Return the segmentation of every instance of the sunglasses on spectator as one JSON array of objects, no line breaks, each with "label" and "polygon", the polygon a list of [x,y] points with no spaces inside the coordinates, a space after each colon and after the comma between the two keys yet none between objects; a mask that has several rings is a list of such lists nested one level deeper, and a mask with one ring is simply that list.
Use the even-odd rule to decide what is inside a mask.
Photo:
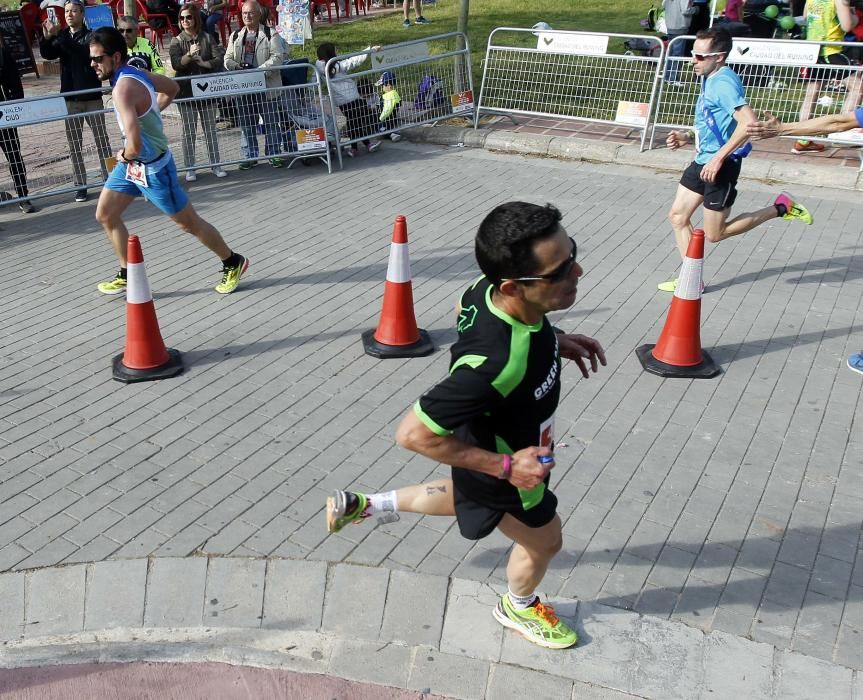
[{"label": "sunglasses on spectator", "polygon": [[101,63],[105,60],[103,59],[109,58],[109,55],[103,54],[101,55],[90,56],[90,63]]},{"label": "sunglasses on spectator", "polygon": [[192,21],[194,20],[194,16],[190,15],[182,15],[179,17],[180,21]]},{"label": "sunglasses on spectator", "polygon": [[512,281],[534,281],[545,280],[552,284],[560,282],[569,277],[576,263],[576,258],[577,248],[576,243],[572,237],[568,237],[572,245],[572,250],[570,256],[562,263],[549,273],[531,276],[515,278],[504,278]]},{"label": "sunglasses on spectator", "polygon": [[724,54],[727,52],[712,52],[708,53],[692,53],[692,56],[697,62],[701,62],[705,60],[709,57],[719,56]]},{"label": "sunglasses on spectator", "polygon": [[120,28],[119,31],[123,34],[132,34],[138,32],[137,28]]}]

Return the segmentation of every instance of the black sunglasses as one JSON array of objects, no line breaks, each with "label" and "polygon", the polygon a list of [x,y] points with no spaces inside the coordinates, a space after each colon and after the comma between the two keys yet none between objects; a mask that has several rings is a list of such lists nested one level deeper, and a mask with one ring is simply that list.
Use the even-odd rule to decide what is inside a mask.
[{"label": "black sunglasses", "polygon": [[572,245],[572,250],[570,256],[563,262],[553,270],[551,272],[538,275],[513,278],[504,278],[512,281],[521,281],[523,282],[545,280],[552,284],[560,282],[569,277],[576,263],[577,248],[576,243],[572,237],[568,237]]},{"label": "black sunglasses", "polygon": [[90,63],[100,63],[105,59],[109,57],[109,55],[103,54],[101,55],[90,56]]},{"label": "black sunglasses", "polygon": [[195,19],[193,15],[182,15],[178,17],[180,21],[186,20],[188,21],[192,21]]},{"label": "black sunglasses", "polygon": [[137,32],[137,28],[123,28],[118,30],[124,34],[132,34],[136,32]]}]

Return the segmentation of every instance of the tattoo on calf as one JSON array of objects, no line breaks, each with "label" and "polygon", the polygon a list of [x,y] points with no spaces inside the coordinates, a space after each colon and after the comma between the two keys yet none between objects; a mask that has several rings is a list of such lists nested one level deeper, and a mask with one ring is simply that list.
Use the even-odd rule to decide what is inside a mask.
[{"label": "tattoo on calf", "polygon": [[427,496],[432,496],[436,493],[446,493],[446,486],[427,486],[426,488]]}]

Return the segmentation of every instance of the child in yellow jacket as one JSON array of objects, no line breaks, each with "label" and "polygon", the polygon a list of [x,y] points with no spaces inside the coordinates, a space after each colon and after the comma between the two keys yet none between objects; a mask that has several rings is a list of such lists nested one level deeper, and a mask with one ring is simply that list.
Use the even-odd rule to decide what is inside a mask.
[{"label": "child in yellow jacket", "polygon": [[[375,84],[381,88],[381,112],[379,118],[380,125],[379,132],[384,132],[397,129],[399,124],[398,115],[400,108],[401,98],[395,86],[395,76],[393,72],[386,70]],[[400,141],[401,135],[396,131],[391,131],[390,136],[391,140],[395,142]]]}]

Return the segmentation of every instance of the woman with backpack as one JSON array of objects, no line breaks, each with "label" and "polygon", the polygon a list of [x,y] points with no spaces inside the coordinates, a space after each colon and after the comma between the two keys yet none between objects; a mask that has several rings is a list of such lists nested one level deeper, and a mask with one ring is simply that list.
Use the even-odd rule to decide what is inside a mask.
[{"label": "woman with backpack", "polygon": [[[182,30],[178,36],[172,39],[169,49],[171,64],[178,78],[218,72],[222,67],[224,51],[204,28],[199,6],[191,3],[182,6],[178,14]],[[186,174],[186,182],[194,182],[197,178],[194,167],[196,158],[196,129],[199,118],[204,135],[213,174],[219,178],[226,177],[226,171],[217,164],[220,159],[216,125],[217,100],[209,99],[177,103],[182,123],[182,145],[185,164],[189,169]],[[179,98],[192,98],[191,80],[180,80]]]},{"label": "woman with backpack", "polygon": [[[346,59],[332,63],[327,74],[327,63],[337,55],[334,44],[327,42],[318,46],[316,67],[322,76],[327,77],[331,97],[346,119],[346,135],[350,141],[362,139],[369,152],[375,152],[381,146],[381,141],[377,139],[362,138],[363,134],[376,133],[378,128],[378,118],[361,96],[356,84],[348,73],[368,60],[370,51],[380,47],[368,47],[365,53]],[[354,158],[358,152],[358,146],[354,143],[345,147],[345,154]]]}]

